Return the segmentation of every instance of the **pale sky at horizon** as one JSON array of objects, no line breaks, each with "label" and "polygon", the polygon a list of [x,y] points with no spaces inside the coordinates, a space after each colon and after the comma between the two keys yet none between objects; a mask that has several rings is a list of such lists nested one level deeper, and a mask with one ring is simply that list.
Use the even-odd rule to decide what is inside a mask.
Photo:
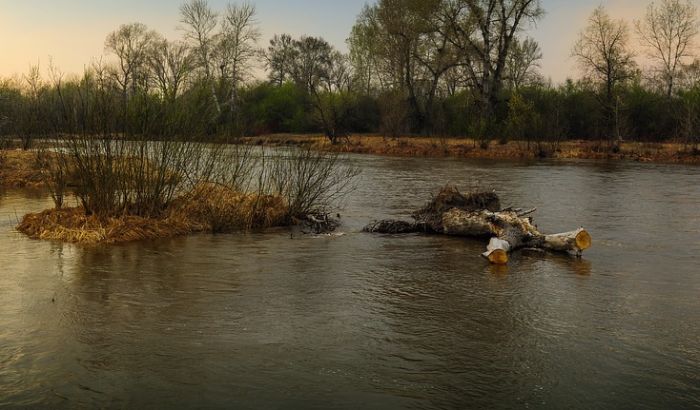
[{"label": "pale sky at horizon", "polygon": [[[67,73],[80,73],[85,65],[104,54],[104,38],[121,24],[139,21],[174,40],[182,34],[177,30],[181,0],[152,0],[148,1],[130,0],[113,1],[103,0],[0,0],[0,78],[27,72],[30,65],[39,63],[45,72],[50,58],[60,70]],[[603,4],[614,18],[623,18],[631,24],[642,15],[649,1],[645,0],[541,0],[547,13],[529,32],[540,44],[543,50],[542,73],[556,82],[579,76],[574,60],[570,58],[570,51],[580,30],[585,26],[586,20],[596,6]],[[259,46],[265,46],[272,35],[278,33],[289,33],[296,36],[304,34],[323,37],[342,50],[346,50],[345,41],[356,18],[367,0],[326,1],[322,0],[249,0],[257,6],[258,16],[263,35]],[[210,0],[212,7],[220,11],[229,0]]]}]

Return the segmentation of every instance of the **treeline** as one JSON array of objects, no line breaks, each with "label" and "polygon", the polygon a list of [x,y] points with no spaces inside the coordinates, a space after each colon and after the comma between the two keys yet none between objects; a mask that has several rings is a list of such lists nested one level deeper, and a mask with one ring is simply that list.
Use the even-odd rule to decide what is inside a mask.
[{"label": "treeline", "polygon": [[[213,10],[205,0],[190,0],[180,7],[182,37],[172,42],[140,23],[125,24],[107,36],[105,43],[106,59],[93,61],[81,76],[63,75],[56,67],[34,68],[20,78],[0,81],[0,134],[20,137],[27,147],[35,137],[58,134],[146,136],[157,139],[177,137],[223,138],[272,133],[324,133],[334,144],[350,133],[379,133],[389,136],[413,135],[464,136],[482,139],[553,141],[583,139],[698,142],[700,119],[700,64],[693,53],[698,30],[697,10],[690,1],[666,0],[650,4],[643,19],[632,24],[611,18],[602,6],[594,10],[571,51],[581,68],[582,77],[555,86],[538,72],[542,53],[537,42],[526,36],[527,29],[545,15],[539,0],[380,0],[363,8],[348,38],[349,53],[343,54],[322,38],[275,35],[263,49],[255,8],[250,4],[230,4],[223,10]],[[257,67],[264,67],[267,80],[256,79]],[[635,61],[644,55],[645,67]]]}]

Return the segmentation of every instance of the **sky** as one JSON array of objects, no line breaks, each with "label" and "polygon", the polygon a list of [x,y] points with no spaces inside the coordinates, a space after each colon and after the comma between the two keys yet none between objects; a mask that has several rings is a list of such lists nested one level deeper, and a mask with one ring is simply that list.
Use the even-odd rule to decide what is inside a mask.
[{"label": "sky", "polygon": [[[0,78],[28,72],[29,66],[39,64],[44,71],[50,61],[64,73],[81,73],[85,65],[104,54],[104,38],[123,23],[141,22],[172,39],[178,39],[182,34],[178,29],[180,0],[0,0]],[[571,49],[592,10],[602,3],[614,18],[623,18],[631,23],[642,16],[648,2],[644,0],[541,0],[547,15],[534,26],[528,29],[530,35],[540,43],[544,56],[541,66],[541,72],[556,83],[578,75],[575,62],[570,56]],[[261,47],[276,33],[289,33],[296,36],[304,34],[323,37],[342,50],[347,50],[345,42],[357,15],[368,0],[250,0],[256,7],[262,32]],[[222,10],[229,0],[209,0],[213,8]]]}]

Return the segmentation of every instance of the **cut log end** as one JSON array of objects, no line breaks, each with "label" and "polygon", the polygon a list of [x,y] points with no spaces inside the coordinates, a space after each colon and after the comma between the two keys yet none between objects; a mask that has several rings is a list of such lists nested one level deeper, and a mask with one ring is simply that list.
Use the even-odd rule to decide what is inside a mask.
[{"label": "cut log end", "polygon": [[591,248],[592,244],[592,237],[585,229],[581,229],[575,238],[577,250],[584,251]]},{"label": "cut log end", "polygon": [[504,240],[497,238],[492,238],[487,248],[487,252],[482,255],[491,263],[497,265],[504,265],[508,264],[509,260],[509,252],[511,251],[511,247],[510,243]]},{"label": "cut log end", "polygon": [[509,257],[508,252],[502,249],[498,249],[496,250],[490,251],[483,254],[483,255],[491,264],[498,265],[507,265],[509,261]]}]

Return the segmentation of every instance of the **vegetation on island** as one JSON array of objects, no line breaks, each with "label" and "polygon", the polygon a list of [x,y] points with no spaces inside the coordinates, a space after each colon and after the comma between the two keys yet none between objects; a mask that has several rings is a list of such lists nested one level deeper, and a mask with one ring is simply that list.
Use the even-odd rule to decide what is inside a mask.
[{"label": "vegetation on island", "polygon": [[73,137],[64,139],[60,151],[41,151],[38,155],[44,181],[54,201],[55,208],[40,213],[25,215],[17,230],[37,239],[59,240],[87,244],[116,243],[197,233],[226,233],[304,224],[315,230],[332,228],[334,223],[329,214],[338,201],[350,191],[357,169],[342,163],[340,156],[306,149],[296,149],[271,155],[262,150],[236,145],[207,144],[190,141],[158,141]]}]

